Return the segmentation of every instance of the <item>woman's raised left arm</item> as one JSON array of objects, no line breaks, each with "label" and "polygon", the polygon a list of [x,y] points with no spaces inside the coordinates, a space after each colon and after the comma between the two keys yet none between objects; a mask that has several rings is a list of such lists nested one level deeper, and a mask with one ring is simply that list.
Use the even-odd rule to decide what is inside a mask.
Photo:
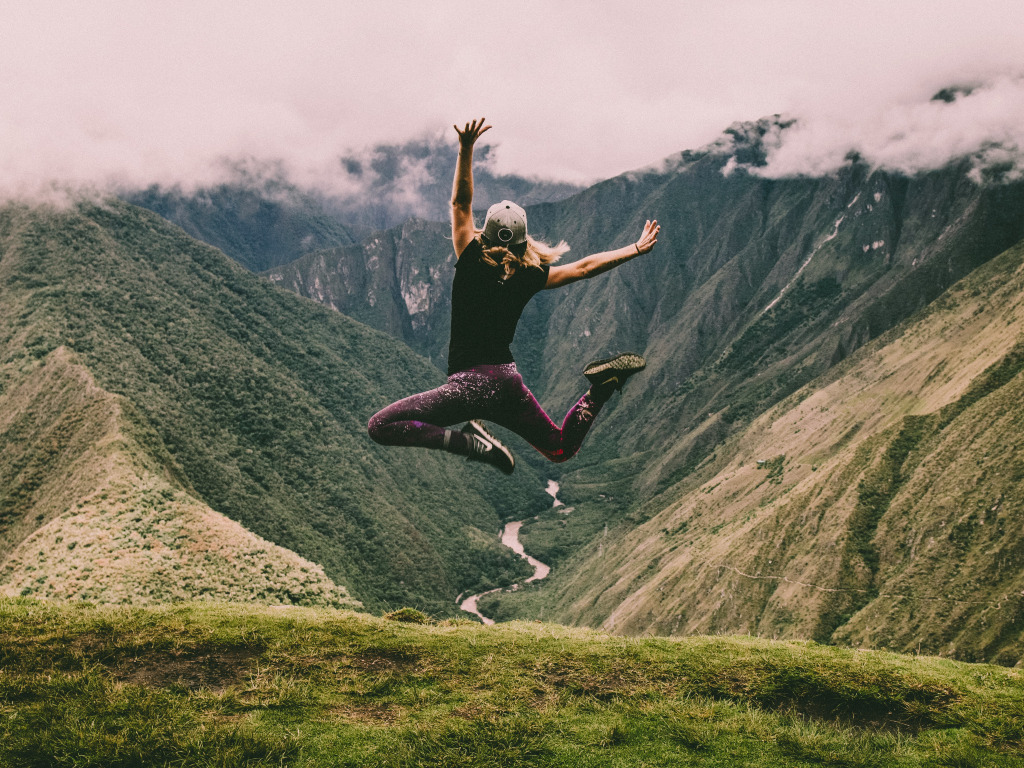
[{"label": "woman's raised left arm", "polygon": [[551,267],[544,289],[551,289],[563,286],[582,279],[590,278],[608,271],[636,257],[651,251],[656,244],[660,228],[656,220],[648,220],[640,237],[634,244],[613,251],[603,252],[587,256],[573,263]]},{"label": "woman's raised left arm", "polygon": [[459,151],[453,184],[452,205],[452,230],[453,244],[458,257],[475,236],[475,231],[472,214],[473,188],[473,179],[472,166],[474,145],[481,134],[490,129],[482,118],[466,124],[464,130],[459,130],[458,125],[454,126],[459,138]]}]

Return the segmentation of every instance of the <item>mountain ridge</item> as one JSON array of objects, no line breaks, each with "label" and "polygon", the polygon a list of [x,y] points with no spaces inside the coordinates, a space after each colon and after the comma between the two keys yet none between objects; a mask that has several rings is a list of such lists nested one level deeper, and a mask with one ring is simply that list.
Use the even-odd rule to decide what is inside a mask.
[{"label": "mountain ridge", "polygon": [[246,531],[242,526],[213,511],[172,478],[163,462],[154,460],[131,433],[139,431],[124,414],[132,407],[124,398],[105,393],[67,347],[60,346],[39,361],[39,365],[16,379],[0,395],[0,433],[4,438],[2,487],[17,490],[5,495],[0,521],[7,522],[24,505],[29,511],[0,532],[0,595],[145,604],[193,599],[358,607],[345,590],[332,582],[317,565]]}]

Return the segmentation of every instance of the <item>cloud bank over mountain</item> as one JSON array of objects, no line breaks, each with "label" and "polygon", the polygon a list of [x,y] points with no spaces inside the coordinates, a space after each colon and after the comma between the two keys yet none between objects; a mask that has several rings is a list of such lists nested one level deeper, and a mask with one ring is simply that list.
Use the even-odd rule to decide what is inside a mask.
[{"label": "cloud bank over mountain", "polygon": [[766,166],[758,172],[770,176],[820,176],[834,171],[855,157],[874,167],[910,174],[939,168],[953,158],[970,157],[975,167],[974,178],[979,181],[986,176],[996,176],[1003,180],[1017,180],[1024,177],[1024,77],[1001,77],[989,82],[944,89],[927,101],[876,106],[854,113],[827,112],[796,118],[784,128],[777,124],[765,141]]},{"label": "cloud bank over mountain", "polygon": [[[437,135],[454,144],[451,123],[485,115],[492,120],[495,172],[588,182],[636,168],[683,149],[706,145],[731,123],[779,113],[798,119],[770,154],[772,174],[828,172],[852,150],[885,167],[913,170],[937,165],[964,153],[1015,164],[1024,140],[1021,51],[1024,47],[1024,6],[1014,0],[984,0],[978,3],[867,0],[838,8],[812,0],[729,3],[608,3],[595,7],[527,0],[515,6],[467,6],[450,1],[418,6],[393,0],[372,4],[341,4],[318,0],[291,7],[265,2],[142,4],[119,0],[25,4],[7,12],[0,40],[0,192],[26,193],[61,185],[209,185],[233,177],[241,163],[273,164],[294,183],[358,195],[360,183],[339,160],[372,146]],[[950,103],[929,101],[943,87],[976,86]]]}]

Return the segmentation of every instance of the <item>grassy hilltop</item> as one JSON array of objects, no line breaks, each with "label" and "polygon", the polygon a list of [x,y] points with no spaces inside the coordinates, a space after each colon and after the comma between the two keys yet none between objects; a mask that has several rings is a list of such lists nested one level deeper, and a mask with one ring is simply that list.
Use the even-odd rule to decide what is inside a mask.
[{"label": "grassy hilltop", "polygon": [[551,625],[516,623],[489,629],[463,620],[427,623],[415,611],[400,612],[390,620],[341,610],[256,608],[213,604],[143,610],[0,600],[0,764],[14,768],[59,765],[119,767],[175,765],[246,766],[631,766],[1024,766],[1024,681],[1021,671],[935,659],[749,638],[619,638]]}]

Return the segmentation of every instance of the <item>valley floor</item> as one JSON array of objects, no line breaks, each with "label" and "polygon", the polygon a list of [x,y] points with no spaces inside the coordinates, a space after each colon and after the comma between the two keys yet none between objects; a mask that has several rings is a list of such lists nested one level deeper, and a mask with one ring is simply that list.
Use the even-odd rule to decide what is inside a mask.
[{"label": "valley floor", "polygon": [[740,637],[624,638],[539,623],[513,623],[487,627],[465,620],[435,622],[408,608],[382,618],[346,611],[205,603],[138,609],[20,600],[0,600],[0,766],[153,766],[157,765],[436,766],[1024,766],[1024,674],[1021,670],[878,652]]}]

